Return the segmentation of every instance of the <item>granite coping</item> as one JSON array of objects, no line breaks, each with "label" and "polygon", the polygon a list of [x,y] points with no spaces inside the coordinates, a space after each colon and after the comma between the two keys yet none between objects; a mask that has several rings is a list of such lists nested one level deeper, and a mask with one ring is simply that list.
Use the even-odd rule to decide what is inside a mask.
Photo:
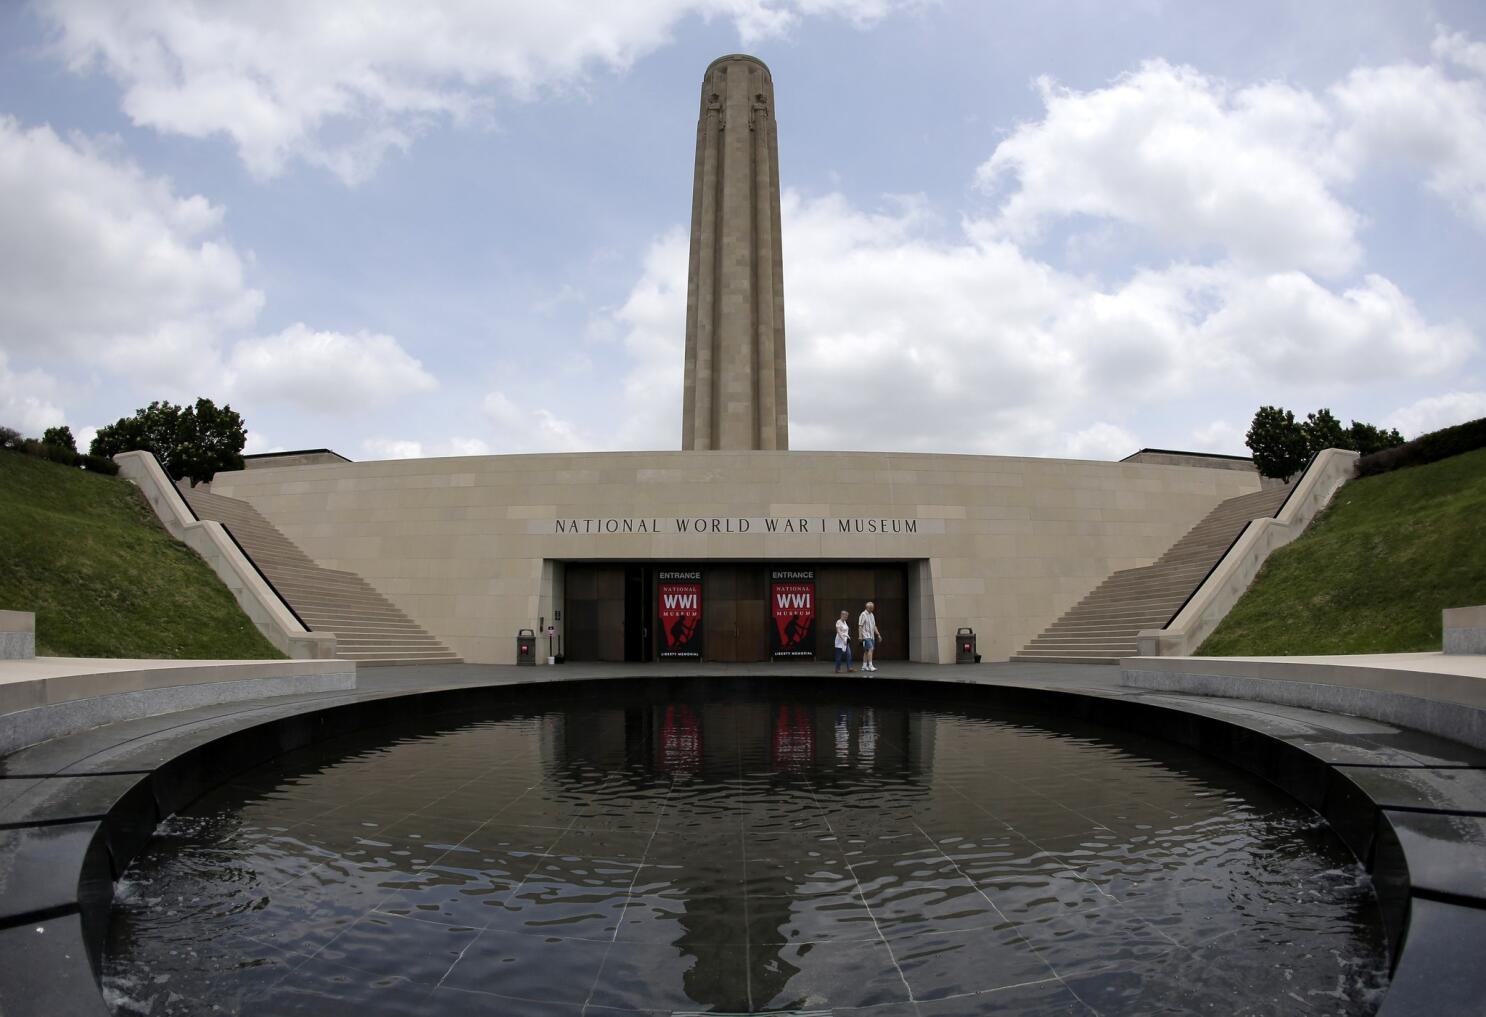
[{"label": "granite coping", "polygon": [[1150,690],[1288,704],[1326,712],[1370,718],[1486,748],[1486,657],[1437,653],[1408,653],[1342,656],[1248,657],[1134,657],[1121,660],[1121,684]]},{"label": "granite coping", "polygon": [[0,661],[0,713],[80,699],[148,689],[203,683],[341,673],[356,669],[353,661],[337,659],[294,659],[219,661],[91,658],[36,657],[31,659]]},{"label": "granite coping", "polygon": [[316,691],[346,690],[356,687],[356,662],[341,660],[166,661],[43,657],[29,660],[0,661],[0,755],[13,753],[29,745],[120,722],[195,709],[214,704],[261,700]]},{"label": "granite coping", "polygon": [[[836,682],[820,665],[570,666],[536,669],[507,666],[441,665],[381,669],[357,689],[230,703],[118,723],[27,747],[0,759],[0,945],[8,959],[0,971],[0,1010],[9,1015],[106,1013],[94,975],[111,902],[112,887],[160,821],[243,769],[307,744],[412,717],[468,711],[492,702],[549,701],[555,685],[575,702],[618,681],[648,692],[675,682]],[[1010,708],[1054,712],[1170,740],[1207,752],[1272,782],[1323,816],[1373,875],[1393,959],[1393,982],[1379,1012],[1385,1016],[1450,1012],[1449,1002],[1486,999],[1486,974],[1474,962],[1473,945],[1486,930],[1486,751],[1377,720],[1337,715],[1290,705],[1122,687],[1118,667],[1002,664],[973,666],[894,665],[863,681],[910,690],[921,683],[963,686],[965,696]]]}]

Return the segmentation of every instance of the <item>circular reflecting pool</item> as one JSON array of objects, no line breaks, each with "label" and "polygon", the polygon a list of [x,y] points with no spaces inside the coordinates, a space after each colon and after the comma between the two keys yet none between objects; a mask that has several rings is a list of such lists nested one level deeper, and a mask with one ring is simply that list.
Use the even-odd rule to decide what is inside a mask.
[{"label": "circular reflecting pool", "polygon": [[802,1011],[874,1017],[974,1014],[1365,1014],[1374,1011],[1386,979],[1385,951],[1372,884],[1316,815],[1242,772],[1166,743],[1048,717],[999,713],[949,693],[925,690],[910,702],[858,684],[801,690],[777,683],[708,692],[699,686],[632,685],[565,704],[559,688],[548,708],[498,708],[325,743],[247,772],[166,822],[120,883],[103,972],[105,995],[116,1014],[499,1015]]}]

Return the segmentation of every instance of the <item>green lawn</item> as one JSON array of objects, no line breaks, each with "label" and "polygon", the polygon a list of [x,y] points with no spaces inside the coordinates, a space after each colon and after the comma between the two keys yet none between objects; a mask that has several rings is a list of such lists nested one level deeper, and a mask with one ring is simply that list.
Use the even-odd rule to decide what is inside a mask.
[{"label": "green lawn", "polygon": [[135,488],[125,480],[88,473],[10,451],[0,451],[0,609],[35,611],[38,655],[193,659],[278,658],[284,656],[261,635],[238,606],[231,593],[195,553],[169,536]]},{"label": "green lawn", "polygon": [[1442,608],[1486,603],[1486,449],[1347,483],[1329,507],[1299,539],[1272,555],[1247,593],[1198,651],[1202,655],[1297,655],[1440,650]]}]

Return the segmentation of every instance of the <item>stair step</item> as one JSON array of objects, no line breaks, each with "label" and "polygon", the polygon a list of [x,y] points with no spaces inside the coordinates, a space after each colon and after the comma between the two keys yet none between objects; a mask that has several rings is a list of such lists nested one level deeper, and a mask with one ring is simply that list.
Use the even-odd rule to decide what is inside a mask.
[{"label": "stair step", "polygon": [[1233,497],[1217,505],[1150,565],[1114,572],[1013,657],[1012,661],[1073,662],[1080,663],[1111,662],[1136,653],[1139,630],[1163,627],[1208,575],[1246,526],[1254,519],[1273,515],[1286,498],[1289,489],[1275,488]]},{"label": "stair step", "polygon": [[337,656],[369,666],[381,664],[458,662],[463,660],[355,573],[321,567],[248,502],[193,490],[182,493],[200,518],[220,521],[293,609],[313,631],[336,633]]},{"label": "stair step", "polygon": [[1073,664],[1111,664],[1116,663],[1122,658],[1111,656],[1083,656],[1029,653],[1024,651],[1010,658],[1011,662],[1018,663],[1050,663]]}]

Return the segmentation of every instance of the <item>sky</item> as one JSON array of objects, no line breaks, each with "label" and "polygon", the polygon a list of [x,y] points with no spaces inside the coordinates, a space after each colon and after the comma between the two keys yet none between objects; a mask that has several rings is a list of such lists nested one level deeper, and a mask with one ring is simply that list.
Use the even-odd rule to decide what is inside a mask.
[{"label": "sky", "polygon": [[40,0],[0,4],[0,423],[32,435],[65,422],[80,438],[154,400],[228,402],[248,423],[248,452],[328,447],[354,459],[525,452],[679,448],[690,193],[701,74],[717,55],[751,52],[772,68],[779,135],[791,447],[1119,459],[1143,447],[1246,454],[1242,438],[1257,406],[1269,404],[1398,427],[1407,436],[1486,415],[1486,9],[1477,0],[1128,2],[1096,0],[591,0],[213,4],[163,0]]}]

